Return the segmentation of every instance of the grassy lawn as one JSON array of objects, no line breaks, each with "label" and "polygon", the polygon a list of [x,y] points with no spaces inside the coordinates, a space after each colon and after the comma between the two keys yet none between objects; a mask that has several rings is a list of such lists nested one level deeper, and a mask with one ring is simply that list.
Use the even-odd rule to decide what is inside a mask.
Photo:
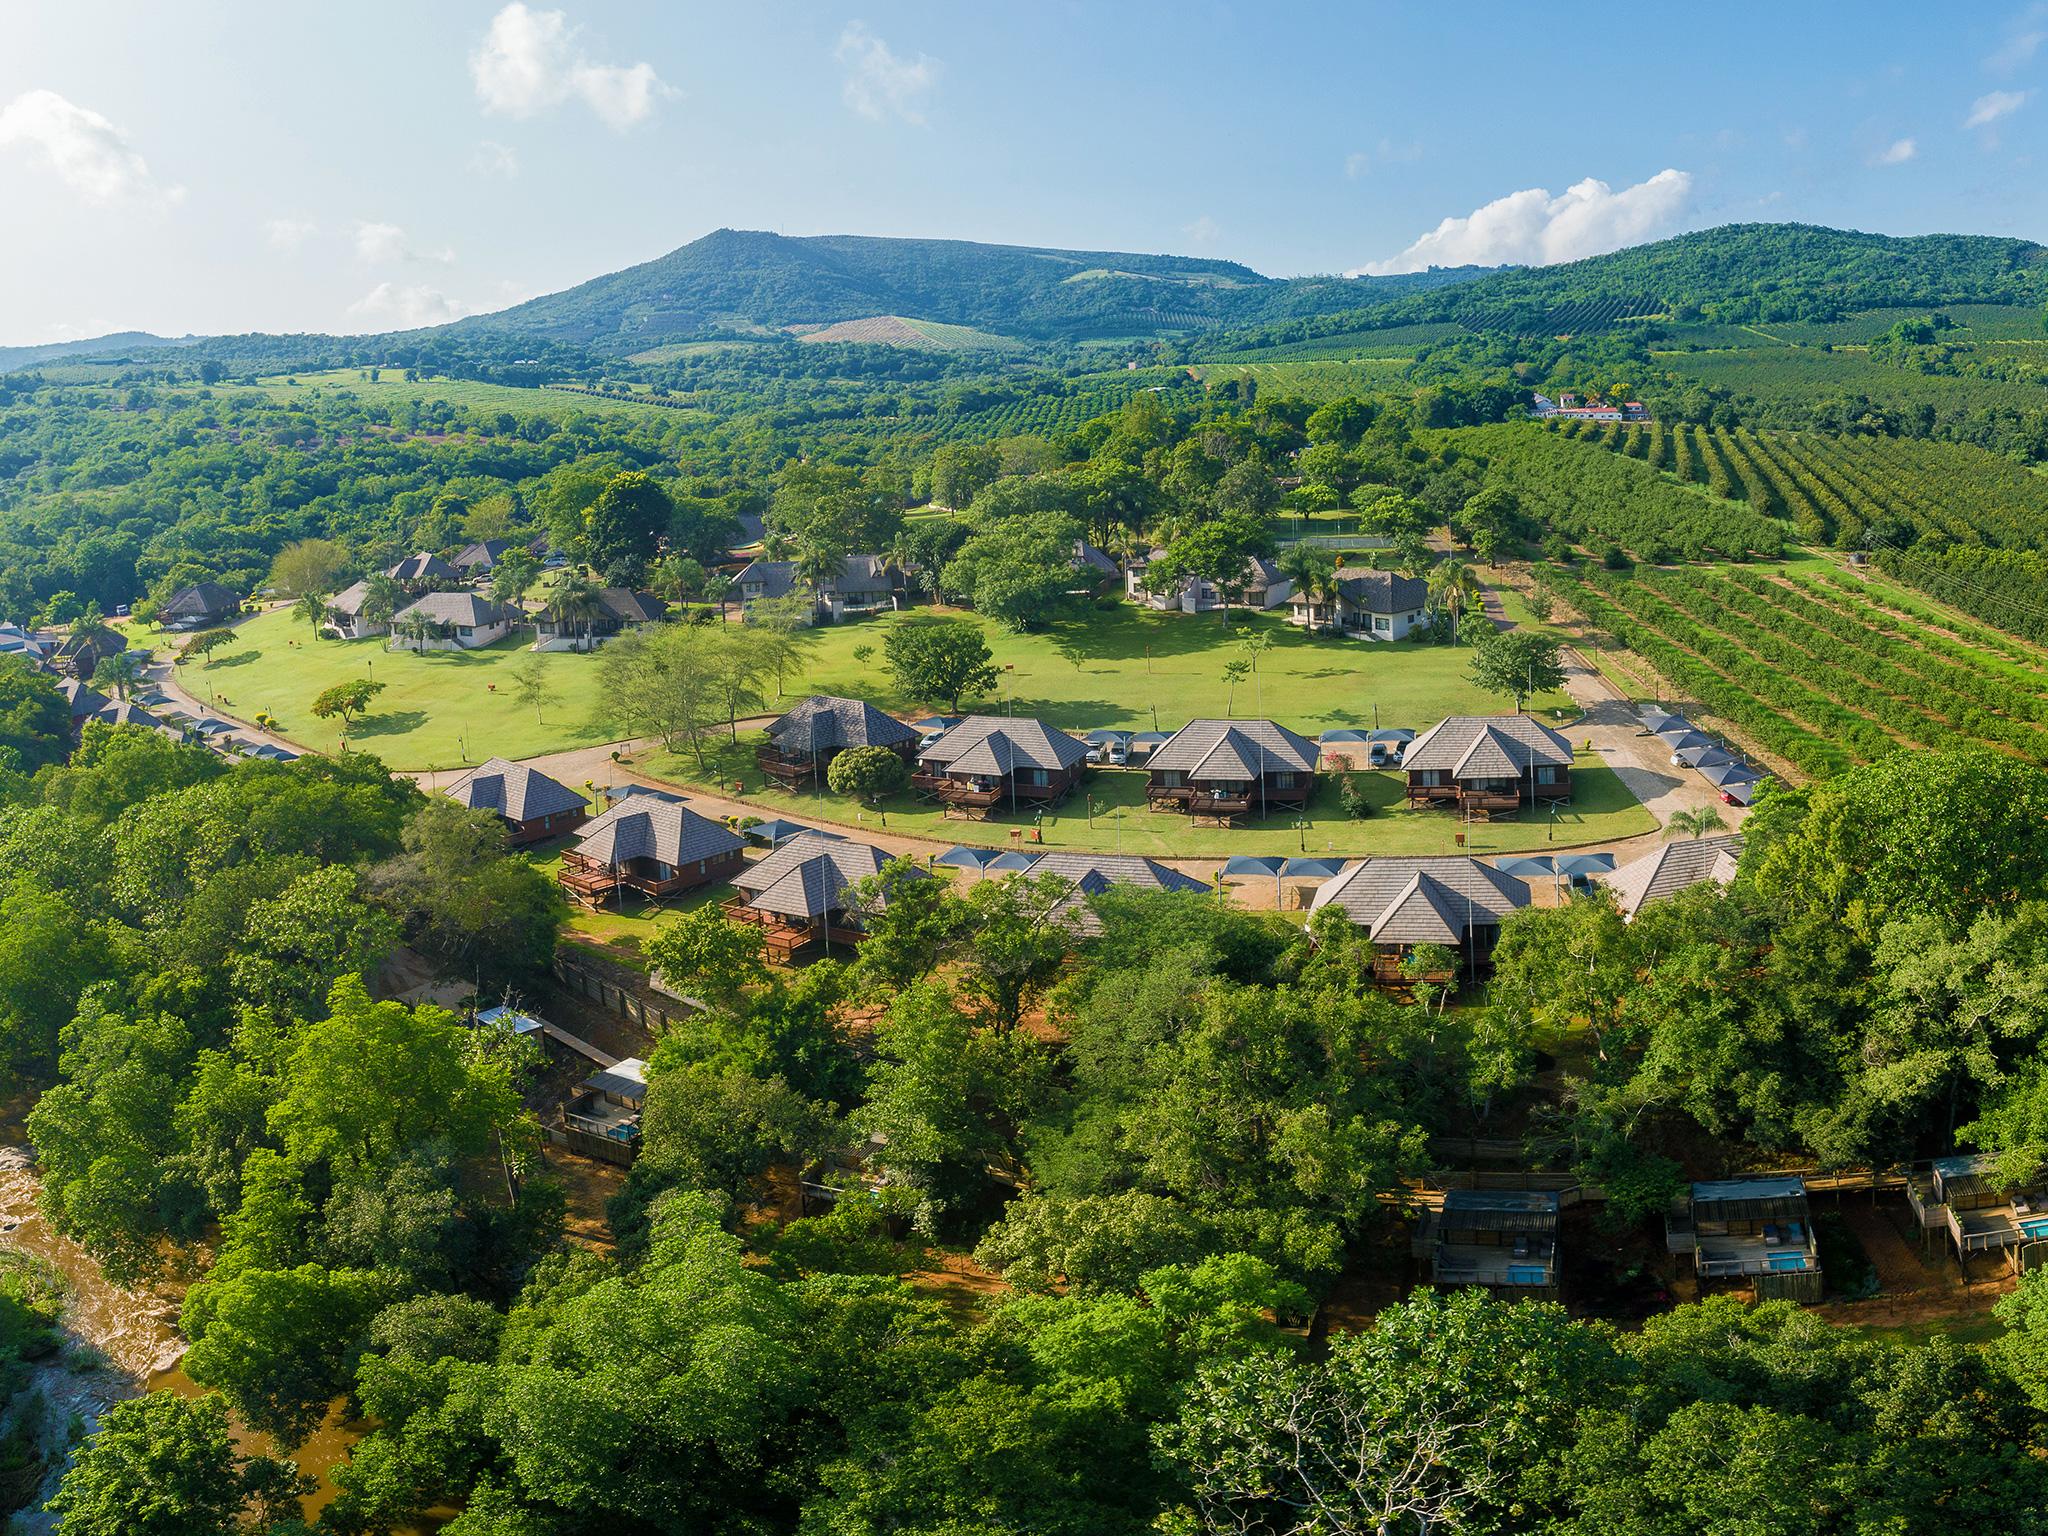
[{"label": "grassy lawn", "polygon": [[[1079,732],[1098,727],[1172,730],[1196,717],[1265,715],[1311,736],[1333,727],[1425,727],[1450,714],[1492,714],[1511,706],[1479,689],[1466,676],[1469,648],[1406,643],[1388,644],[1310,635],[1276,616],[1234,612],[1228,629],[1217,614],[1159,613],[1118,602],[1102,608],[1087,608],[1041,632],[1018,634],[985,624],[989,647],[1001,671],[993,711],[1039,715],[1055,726]],[[903,697],[880,665],[884,636],[897,615],[816,630],[802,676],[786,680],[785,697],[821,692],[864,697],[893,712],[923,715],[932,701]],[[1258,662],[1259,674],[1231,694],[1223,678],[1223,664],[1241,655],[1238,642],[1253,633],[1269,636],[1273,645]],[[1560,693],[1534,701],[1543,711],[1567,705]],[[864,645],[874,652],[865,662],[852,653]]]},{"label": "grassy lawn", "polygon": [[[622,959],[637,955],[645,941],[655,932],[660,920],[730,896],[731,887],[722,883],[696,889],[663,903],[654,903],[634,892],[624,892],[609,908],[593,911],[571,903],[567,931],[581,938],[628,952]],[[552,880],[559,871],[566,842],[535,849],[529,856],[530,861]]]},{"label": "grassy lawn", "polygon": [[[1345,815],[1333,785],[1320,788],[1300,829],[1291,814],[1241,820],[1236,827],[1194,826],[1186,815],[1148,810],[1143,794],[1146,777],[1142,770],[1099,770],[1065,804],[1039,819],[1031,811],[976,821],[948,818],[941,809],[906,794],[887,800],[879,813],[838,796],[766,789],[752,759],[760,734],[743,732],[737,747],[727,742],[702,770],[688,753],[655,755],[637,765],[656,777],[728,792],[733,781],[745,783],[745,798],[768,814],[786,811],[867,830],[959,843],[1132,853],[1164,858],[1197,858],[1242,854],[1420,855],[1511,852],[1551,846],[1553,830],[1549,816],[1462,826],[1449,811],[1408,810],[1401,802],[1401,782],[1395,773],[1371,772],[1362,775],[1376,814],[1356,821]],[[1575,767],[1575,802],[1556,815],[1555,846],[1609,841],[1653,831],[1655,821],[1596,755],[1581,754]]]},{"label": "grassy lawn", "polygon": [[560,419],[579,414],[624,413],[669,423],[702,418],[702,412],[690,413],[640,400],[587,395],[571,391],[438,378],[406,382],[401,368],[384,367],[375,382],[364,379],[360,368],[272,376],[248,385],[225,381],[213,387],[220,395],[261,394],[281,403],[290,403],[316,391],[346,392],[361,400],[399,408],[412,401],[442,401],[468,409],[538,414]]},{"label": "grassy lawn", "polygon": [[395,770],[457,767],[495,755],[519,759],[602,741],[605,734],[587,722],[591,657],[572,653],[539,653],[560,696],[537,721],[534,709],[517,707],[509,696],[509,669],[529,655],[530,632],[515,631],[509,639],[476,651],[387,651],[383,640],[315,639],[308,625],[283,608],[250,619],[236,629],[237,643],[221,647],[207,663],[190,663],[180,669],[180,683],[198,698],[217,697],[223,710],[245,720],[264,712],[275,718],[283,735],[318,751],[337,751],[340,738],[334,724],[312,716],[310,703],[325,687],[364,676],[386,685],[367,715],[354,722],[350,745],[378,755]]},{"label": "grassy lawn", "polygon": [[[1154,612],[1121,603],[1085,610],[1043,632],[1019,635],[987,624],[988,643],[1002,672],[990,708],[1040,716],[1076,733],[1099,727],[1171,730],[1200,715],[1265,714],[1312,736],[1332,727],[1427,726],[1446,715],[1500,713],[1504,701],[1480,691],[1465,675],[1470,650],[1425,644],[1382,644],[1309,635],[1273,616],[1236,614],[1227,629],[1218,616]],[[572,653],[542,653],[560,697],[539,720],[508,697],[508,670],[528,653],[523,633],[477,652],[389,651],[381,640],[319,640],[285,609],[247,620],[211,662],[182,668],[184,686],[242,719],[268,712],[286,736],[317,750],[336,750],[339,732],[310,714],[311,699],[332,683],[367,675],[388,686],[350,735],[352,744],[403,770],[454,767],[497,755],[519,759],[596,743],[605,735],[588,721],[593,657]],[[781,705],[814,691],[861,697],[908,716],[924,714],[930,702],[901,695],[879,663],[890,616],[813,630],[801,672],[785,679]],[[1221,672],[1247,634],[1272,637],[1256,676],[1230,693]],[[1545,711],[1566,705],[1562,694],[1536,700]]]}]

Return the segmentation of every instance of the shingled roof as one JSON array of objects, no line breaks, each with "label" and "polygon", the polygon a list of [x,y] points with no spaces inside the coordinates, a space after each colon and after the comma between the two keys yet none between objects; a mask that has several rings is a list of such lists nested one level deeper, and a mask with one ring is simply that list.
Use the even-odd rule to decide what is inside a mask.
[{"label": "shingled roof", "polygon": [[582,857],[612,868],[643,857],[672,866],[726,856],[744,848],[744,840],[725,826],[691,811],[679,802],[638,795],[619,804],[587,823],[577,840],[575,849]]},{"label": "shingled roof", "polygon": [[[731,883],[748,897],[750,906],[779,915],[815,919],[845,906],[844,892],[854,884],[879,872],[892,856],[870,845],[812,833],[790,838],[761,861],[735,874]],[[928,878],[921,869],[914,873]]]},{"label": "shingled roof", "polygon": [[1710,880],[1725,885],[1733,881],[1744,841],[1741,834],[1668,842],[1651,853],[1598,878],[1612,890],[1623,914],[1632,919],[1645,903],[1674,895],[1685,889]]},{"label": "shingled roof", "polygon": [[861,746],[893,747],[920,739],[918,732],[864,701],[816,694],[801,701],[767,728],[768,737],[785,753],[824,754]]},{"label": "shingled roof", "polygon": [[409,556],[388,569],[386,574],[393,579],[403,582],[417,582],[431,580],[454,580],[457,576],[456,570],[435,553],[421,551]]},{"label": "shingled roof", "polygon": [[1270,720],[1197,719],[1188,723],[1153,751],[1145,764],[1150,771],[1177,771],[1196,781],[1233,781],[1257,778],[1271,772],[1313,772],[1320,750],[1314,742]]},{"label": "shingled roof", "polygon": [[440,592],[424,595],[394,615],[394,625],[401,623],[408,615],[419,614],[438,626],[485,628],[508,621],[509,609],[473,592]]},{"label": "shingled roof", "polygon": [[919,753],[922,761],[942,766],[949,774],[1003,777],[1021,767],[1060,771],[1083,761],[1091,748],[1084,741],[1057,730],[1032,717],[969,716]]},{"label": "shingled roof", "polygon": [[1405,771],[1448,770],[1458,779],[1518,776],[1534,765],[1570,766],[1574,759],[1570,743],[1562,734],[1525,715],[1487,717],[1449,717],[1415,739],[1401,757]]},{"label": "shingled roof", "polygon": [[1470,857],[1375,858],[1354,862],[1317,891],[1311,902],[1311,913],[1333,904],[1341,909],[1377,943],[1459,945],[1473,927],[1496,926],[1510,912],[1530,903],[1525,884]]},{"label": "shingled roof", "polygon": [[241,596],[226,586],[211,581],[201,582],[182,588],[165,600],[159,609],[159,619],[166,621],[181,619],[209,619],[233,615],[240,610]]},{"label": "shingled roof", "polygon": [[1205,883],[1151,859],[1135,855],[1072,853],[1052,853],[1042,856],[1022,872],[1026,877],[1053,876],[1070,883],[1075,889],[1052,908],[1050,916],[1065,922],[1077,933],[1091,935],[1100,932],[1101,923],[1089,905],[1091,899],[1114,886],[1153,891],[1207,893],[1212,889]]},{"label": "shingled roof", "polygon": [[494,756],[446,788],[443,793],[470,808],[488,810],[515,823],[588,808],[584,796],[549,776],[523,764]]},{"label": "shingled roof", "polygon": [[[1389,615],[1426,609],[1428,605],[1428,583],[1423,579],[1365,567],[1341,568],[1334,574],[1334,585],[1341,601],[1366,612]],[[1308,601],[1307,595],[1297,592],[1295,601]]]},{"label": "shingled roof", "polygon": [[[858,554],[846,556],[837,575],[825,578],[821,585],[824,593],[845,596],[857,594],[890,593],[899,583],[898,575],[885,556],[872,554]],[[734,578],[735,584],[741,587],[757,583],[762,584],[764,597],[773,598],[785,596],[798,587],[795,562],[756,559],[740,570]]]},{"label": "shingled roof", "polygon": [[471,542],[453,557],[452,564],[458,571],[491,570],[512,546],[512,540],[502,538]]}]

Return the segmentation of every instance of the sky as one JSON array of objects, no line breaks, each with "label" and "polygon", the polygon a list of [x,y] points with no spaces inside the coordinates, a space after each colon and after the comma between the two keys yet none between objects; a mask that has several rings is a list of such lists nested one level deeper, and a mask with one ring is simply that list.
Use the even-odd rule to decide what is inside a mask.
[{"label": "sky", "polygon": [[0,0],[0,345],[112,332],[381,331],[487,311],[647,259],[720,227],[909,236],[1228,258],[1275,276],[1568,260],[1716,223],[1789,220],[1894,233],[2048,233],[2048,5],[1752,4],[1618,7],[1121,0],[832,4],[679,0],[353,0],[346,6],[219,0]]}]

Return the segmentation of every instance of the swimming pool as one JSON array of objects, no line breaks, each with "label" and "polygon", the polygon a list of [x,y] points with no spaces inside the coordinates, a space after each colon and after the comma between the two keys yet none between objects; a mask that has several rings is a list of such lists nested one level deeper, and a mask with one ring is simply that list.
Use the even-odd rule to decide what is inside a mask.
[{"label": "swimming pool", "polygon": [[2030,1239],[2048,1238],[2048,1215],[2021,1219],[2017,1224],[2022,1235]]},{"label": "swimming pool", "polygon": [[1548,1273],[1542,1266],[1510,1265],[1506,1271],[1507,1283],[1518,1285],[1542,1285],[1548,1282]]},{"label": "swimming pool", "polygon": [[1773,1272],[1786,1272],[1803,1271],[1809,1266],[1806,1257],[1801,1254],[1778,1254],[1769,1256],[1767,1261],[1769,1270]]}]

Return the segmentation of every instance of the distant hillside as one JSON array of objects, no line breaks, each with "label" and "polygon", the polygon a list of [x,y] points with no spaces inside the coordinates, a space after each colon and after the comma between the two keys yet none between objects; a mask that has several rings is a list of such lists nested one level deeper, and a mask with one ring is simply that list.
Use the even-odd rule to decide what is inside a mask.
[{"label": "distant hillside", "polygon": [[1471,271],[1378,279],[1272,280],[1238,263],[1202,258],[984,245],[969,242],[849,236],[791,237],[762,232],[721,230],[654,260],[494,314],[456,323],[462,328],[514,331],[612,353],[640,352],[668,342],[722,335],[745,335],[895,316],[1038,340],[1201,329],[1345,307],[1470,277]]},{"label": "distant hillside", "polygon": [[839,342],[883,345],[924,350],[947,351],[1002,349],[1018,346],[1010,339],[969,327],[893,315],[846,321],[817,328],[803,327],[797,334],[803,343]]},{"label": "distant hillside", "polygon": [[91,338],[29,346],[0,347],[0,374],[61,358],[90,356],[101,357],[161,348],[189,346],[198,338],[167,338],[143,332],[129,331]]},{"label": "distant hillside", "polygon": [[1453,320],[1478,329],[1549,335],[1589,329],[1632,315],[1729,322],[1833,320],[1857,311],[1896,307],[1924,308],[1965,303],[2039,304],[2048,299],[2048,249],[2025,240],[1963,235],[1896,237],[1791,224],[1729,225],[1568,264],[1491,273],[1453,292],[1426,295],[1389,307],[1407,319]]}]

